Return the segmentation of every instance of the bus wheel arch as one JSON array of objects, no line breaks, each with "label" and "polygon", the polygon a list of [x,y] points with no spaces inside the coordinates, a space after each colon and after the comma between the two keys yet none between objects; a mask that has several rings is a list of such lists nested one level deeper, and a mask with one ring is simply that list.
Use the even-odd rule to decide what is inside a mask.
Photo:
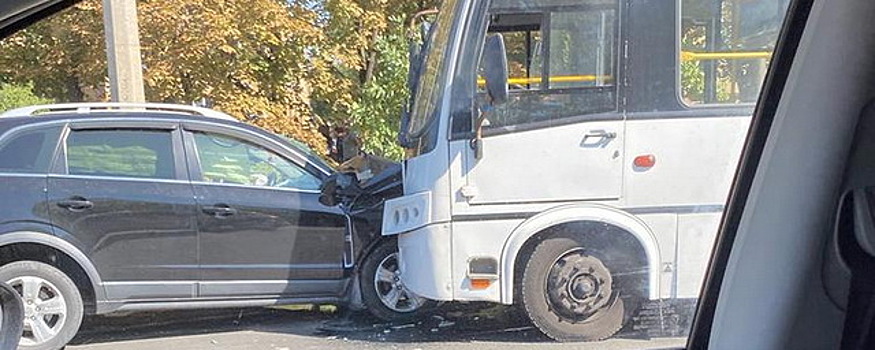
[{"label": "bus wheel arch", "polygon": [[[637,273],[644,283],[640,283],[641,298],[657,299],[659,294],[660,256],[656,240],[648,226],[630,214],[611,208],[596,206],[567,206],[549,210],[536,215],[519,225],[505,243],[502,253],[501,266],[502,285],[501,301],[505,304],[512,304],[518,301],[522,271],[538,244],[551,237],[572,234],[589,247],[603,253],[603,258],[608,268],[614,271],[626,273]],[[627,261],[631,257],[634,262],[630,265],[618,266],[618,262]],[[603,249],[608,246],[616,247],[610,250]],[[615,249],[619,246],[624,249]]]}]

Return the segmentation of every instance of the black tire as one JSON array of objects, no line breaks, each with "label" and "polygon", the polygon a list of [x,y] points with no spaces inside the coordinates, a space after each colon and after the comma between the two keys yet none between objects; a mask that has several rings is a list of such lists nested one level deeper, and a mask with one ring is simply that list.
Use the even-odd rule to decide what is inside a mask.
[{"label": "black tire", "polygon": [[17,348],[19,341],[18,337],[22,332],[24,313],[24,307],[20,297],[17,292],[6,284],[0,281],[0,349],[12,349]]},{"label": "black tire", "polygon": [[[436,306],[435,302],[415,295],[405,289],[396,275],[394,281],[389,281],[384,278],[380,281],[377,280],[377,274],[381,269],[381,265],[388,269],[397,271],[397,244],[395,240],[385,240],[376,247],[363,262],[359,279],[363,302],[370,314],[383,321],[401,322],[415,319]],[[392,292],[393,282],[395,283],[394,287],[398,290],[398,301],[395,308],[388,306],[386,299],[388,293]],[[400,284],[401,288],[397,289]]]},{"label": "black tire", "polygon": [[[25,327],[18,349],[27,350],[53,350],[62,349],[76,334],[81,324],[84,312],[82,297],[74,282],[63,272],[52,266],[44,263],[32,261],[18,261],[0,267],[0,281],[6,282],[21,295],[24,302],[26,318]],[[41,324],[42,333],[33,331],[36,323]],[[27,287],[30,295],[22,295]]]},{"label": "black tire", "polygon": [[622,328],[624,321],[624,304],[614,286],[610,272],[598,258],[588,253],[577,240],[566,237],[553,237],[545,240],[537,246],[525,267],[522,280],[522,303],[527,316],[540,331],[552,339],[565,342],[576,341],[596,341],[609,338]]}]

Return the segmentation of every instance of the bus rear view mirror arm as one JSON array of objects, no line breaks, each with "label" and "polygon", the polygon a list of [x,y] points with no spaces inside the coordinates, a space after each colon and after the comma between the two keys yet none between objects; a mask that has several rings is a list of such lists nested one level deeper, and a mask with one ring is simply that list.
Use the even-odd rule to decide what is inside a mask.
[{"label": "bus rear view mirror arm", "polygon": [[475,151],[475,159],[481,159],[483,155],[482,143],[481,140],[483,127],[490,125],[487,117],[488,113],[495,106],[506,102],[508,98],[508,67],[505,44],[502,34],[490,34],[486,39],[482,58],[485,82],[485,86],[487,91],[487,100],[485,104],[480,107],[480,114],[476,121],[475,128],[475,137],[471,141],[471,146]]}]

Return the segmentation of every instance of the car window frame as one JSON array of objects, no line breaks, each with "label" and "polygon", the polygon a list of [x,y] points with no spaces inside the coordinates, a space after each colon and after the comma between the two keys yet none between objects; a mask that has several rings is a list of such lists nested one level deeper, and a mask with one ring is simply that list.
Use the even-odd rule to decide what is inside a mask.
[{"label": "car window frame", "polygon": [[329,174],[325,173],[316,165],[309,162],[305,156],[297,153],[285,145],[281,145],[276,141],[252,131],[211,124],[194,122],[184,122],[181,127],[185,160],[192,183],[199,185],[226,186],[266,190],[289,191],[303,193],[320,193],[319,189],[315,190],[287,187],[258,186],[241,184],[207,182],[203,178],[199,154],[194,137],[194,133],[207,133],[237,139],[260,147],[281,157],[299,168],[306,173],[314,177],[319,181],[323,181]]},{"label": "car window frame", "polygon": [[[122,121],[100,120],[76,120],[67,122],[60,135],[56,152],[48,172],[49,176],[59,176],[71,178],[115,179],[131,181],[160,182],[167,182],[190,181],[186,169],[182,139],[178,121],[148,121],[142,120]],[[84,175],[70,174],[67,159],[67,144],[69,135],[74,131],[81,130],[149,130],[170,132],[171,138],[171,148],[174,169],[172,178],[168,179],[164,178],[138,177],[119,175],[106,176],[102,175]]]}]

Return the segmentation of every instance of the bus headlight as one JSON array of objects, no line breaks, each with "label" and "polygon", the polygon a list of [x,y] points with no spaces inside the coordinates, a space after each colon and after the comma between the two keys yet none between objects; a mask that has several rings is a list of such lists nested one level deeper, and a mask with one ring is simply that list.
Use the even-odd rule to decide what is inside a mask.
[{"label": "bus headlight", "polygon": [[427,225],[431,220],[431,192],[422,192],[393,199],[386,201],[383,214],[382,229],[382,235],[386,236],[398,234],[416,229]]}]

